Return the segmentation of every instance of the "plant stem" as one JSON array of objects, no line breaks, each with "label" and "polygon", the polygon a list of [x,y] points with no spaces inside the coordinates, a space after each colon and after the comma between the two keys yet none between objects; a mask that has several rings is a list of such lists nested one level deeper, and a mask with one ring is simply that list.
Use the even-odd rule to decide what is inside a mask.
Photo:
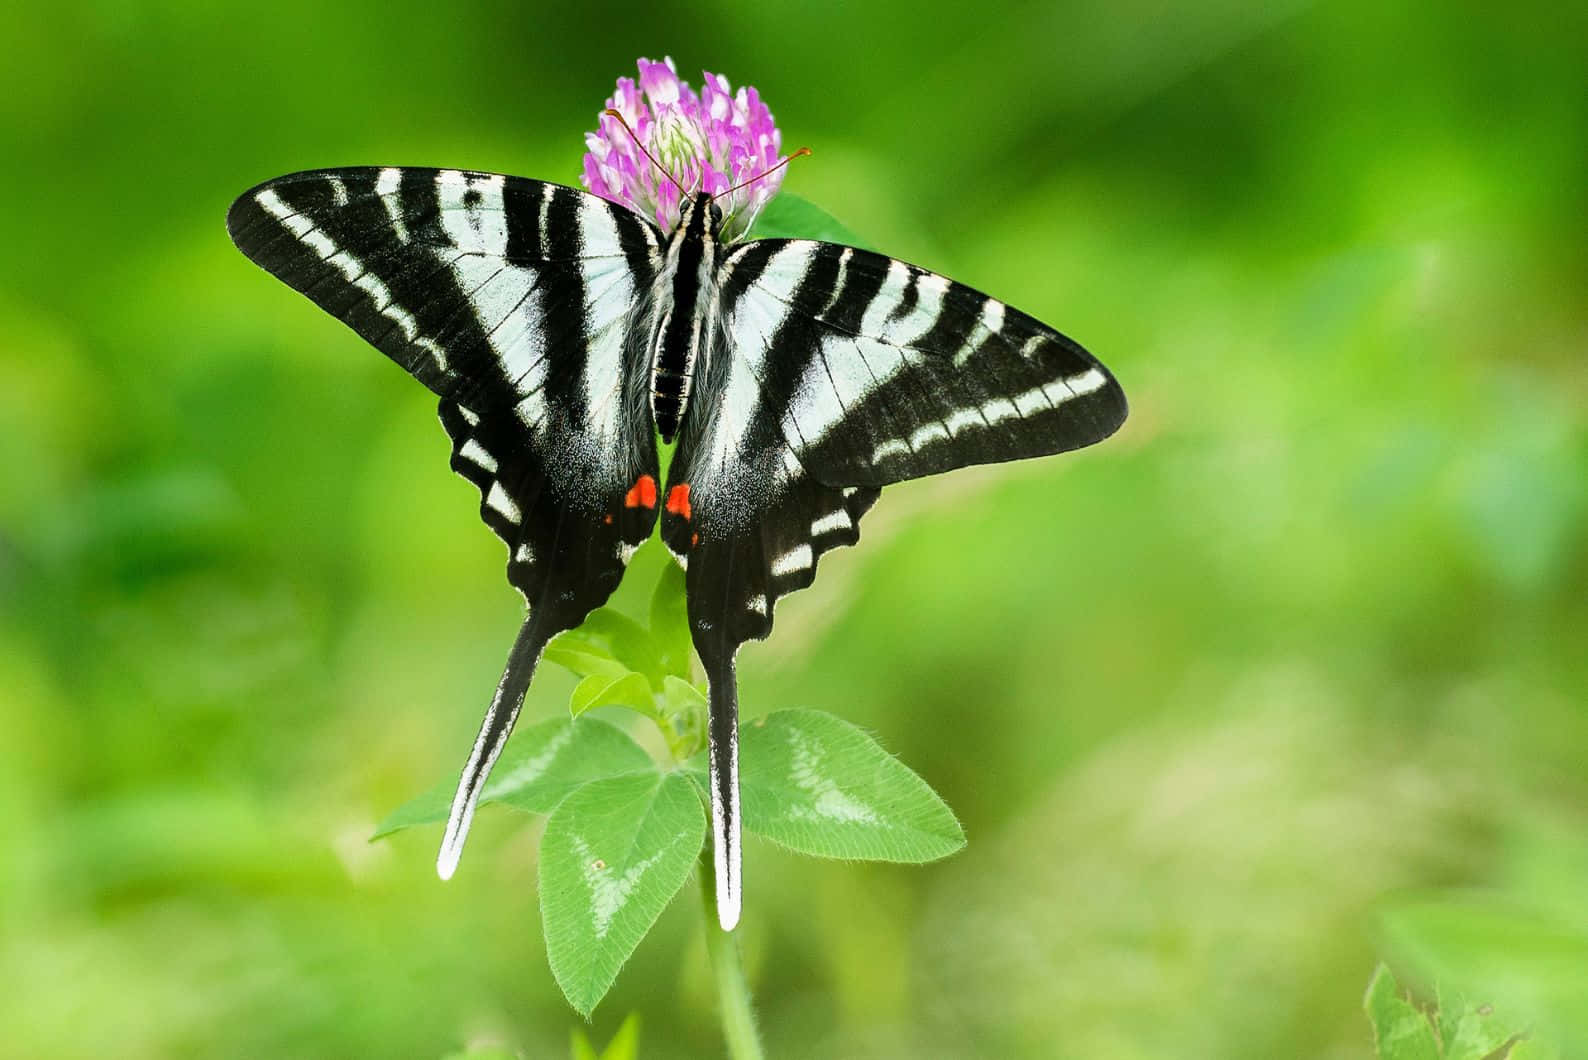
[{"label": "plant stem", "polygon": [[701,882],[707,947],[719,998],[720,1014],[729,1057],[733,1060],[763,1060],[764,1056],[739,955],[737,940],[733,934],[720,929],[716,912],[714,867],[709,846],[700,861],[698,872]]}]

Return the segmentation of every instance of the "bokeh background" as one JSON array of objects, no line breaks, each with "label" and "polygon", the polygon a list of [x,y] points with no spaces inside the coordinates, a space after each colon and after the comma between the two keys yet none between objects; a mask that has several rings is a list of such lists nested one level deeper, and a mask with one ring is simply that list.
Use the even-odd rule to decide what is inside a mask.
[{"label": "bokeh background", "polygon": [[[813,706],[861,723],[945,794],[971,839],[956,859],[919,869],[808,861],[752,841],[743,944],[773,1056],[1363,1057],[1373,1050],[1359,998],[1378,959],[1422,986],[1463,984],[1570,1040],[1588,1011],[1588,241],[1588,18],[1582,5],[1106,0],[989,5],[365,3],[101,3],[8,5],[0,25],[0,791],[0,1053],[21,1056],[433,1056],[492,1042],[531,1057],[565,1055],[573,1016],[549,976],[538,926],[534,819],[488,811],[454,882],[434,879],[432,830],[365,842],[386,811],[457,769],[515,632],[521,607],[420,386],[230,247],[221,222],[230,199],[256,181],[300,168],[357,163],[451,164],[574,182],[586,128],[635,57],[671,54],[692,81],[702,66],[761,88],[792,145],[816,149],[786,182],[879,247],[998,294],[1090,345],[1127,386],[1134,415],[1116,439],[1078,454],[890,488],[866,522],[861,546],[828,557],[817,586],[781,605],[775,637],[740,657],[746,713]],[[597,1041],[639,1009],[646,1058],[720,1051],[698,905],[684,893],[646,940],[593,1021]],[[571,680],[547,669],[529,695],[528,719],[563,711]]]}]

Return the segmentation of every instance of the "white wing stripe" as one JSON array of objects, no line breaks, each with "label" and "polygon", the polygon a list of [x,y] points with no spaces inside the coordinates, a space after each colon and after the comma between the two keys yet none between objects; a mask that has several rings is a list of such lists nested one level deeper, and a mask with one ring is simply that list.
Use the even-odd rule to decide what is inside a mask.
[{"label": "white wing stripe", "polygon": [[[760,396],[759,379],[769,343],[788,314],[794,312],[791,302],[793,294],[809,267],[816,244],[794,241],[779,249],[768,262],[753,291],[740,298],[727,327],[733,338],[734,355],[730,360],[728,377],[719,409],[719,423],[713,430],[712,463],[727,467],[748,444],[747,434],[753,422],[753,413]],[[737,424],[737,438],[730,428],[730,424]]]},{"label": "white wing stripe", "polygon": [[521,522],[523,516],[516,504],[498,481],[493,481],[491,487],[486,496],[486,504],[512,523],[517,524]]},{"label": "white wing stripe", "polygon": [[908,444],[912,450],[919,450],[923,445],[940,440],[948,440],[950,436],[948,431],[942,423],[930,423],[923,426],[912,433],[908,440]]},{"label": "white wing stripe", "polygon": [[908,444],[903,441],[895,439],[890,439],[879,444],[875,449],[872,455],[872,464],[880,463],[889,456],[898,455],[910,455],[912,451]]},{"label": "white wing stripe", "polygon": [[389,319],[401,330],[408,341],[426,350],[442,373],[448,369],[444,352],[431,340],[419,335],[416,320],[394,301],[390,291],[378,277],[364,269],[361,263],[350,254],[341,250],[336,243],[305,216],[296,212],[271,189],[267,189],[254,196],[257,202],[303,243],[341,271],[347,281],[366,293],[370,298],[376,310]]},{"label": "white wing stripe", "polygon": [[1020,414],[1015,404],[1004,398],[995,398],[982,405],[980,410],[988,426],[992,426],[1007,419],[1019,418]]},{"label": "white wing stripe", "polygon": [[836,279],[831,293],[818,316],[823,318],[831,310],[841,297],[846,280],[847,268],[853,254],[853,248],[845,247],[839,257]]},{"label": "white wing stripe", "polygon": [[807,544],[802,544],[780,556],[770,565],[770,573],[775,577],[781,577],[811,568],[813,561],[813,555],[811,547]]},{"label": "white wing stripe", "polygon": [[965,428],[993,426],[1007,419],[1027,416],[1056,408],[1066,402],[1101,389],[1107,385],[1107,377],[1095,367],[1084,372],[1059,379],[1024,392],[1011,399],[999,397],[991,399],[979,407],[956,410],[949,414],[944,424],[930,423],[916,430],[907,440],[891,439],[882,442],[873,449],[871,462],[874,466],[892,455],[907,455],[925,445],[959,435]]},{"label": "white wing stripe", "polygon": [[388,167],[381,170],[375,186],[375,192],[380,198],[400,243],[408,243],[410,238],[402,212],[399,194],[402,182],[402,173],[400,169]]},{"label": "white wing stripe", "polygon": [[[503,196],[505,178],[499,175],[467,174],[454,170],[440,170],[436,177],[441,222],[446,233],[460,250],[488,255],[499,258],[505,254],[507,241],[507,227]],[[471,204],[469,196],[472,192],[475,196]]]},{"label": "white wing stripe", "polygon": [[548,183],[542,186],[542,199],[538,219],[538,230],[541,253],[542,259],[551,259],[551,246],[548,222],[550,205],[555,192],[554,186]]},{"label": "white wing stripe", "polygon": [[849,529],[853,524],[847,512],[841,509],[833,512],[811,523],[811,537],[817,537],[832,531]]},{"label": "white wing stripe", "polygon": [[[949,287],[949,280],[931,273],[912,273],[909,267],[896,260],[891,262],[882,284],[864,312],[859,335],[836,333],[826,336],[806,370],[784,423],[785,430],[807,447],[817,444],[843,420],[847,406],[858,404],[867,394],[888,382],[908,365],[907,348],[931,331],[943,309],[943,298]],[[899,319],[892,319],[913,279],[917,294],[916,304]],[[853,344],[855,357],[845,356],[844,347]],[[782,291],[775,296],[786,298]]]},{"label": "white wing stripe", "polygon": [[498,470],[498,462],[477,440],[471,437],[459,448],[459,455],[486,471],[494,473]]},{"label": "white wing stripe", "polygon": [[1029,416],[1052,407],[1042,387],[1037,387],[1022,393],[1014,398],[1014,405],[1019,414],[1023,416]]},{"label": "white wing stripe", "polygon": [[503,263],[508,238],[504,196],[505,179],[497,175],[471,175],[453,170],[441,170],[435,177],[442,226],[448,237],[464,252],[452,263],[452,270],[469,300],[506,377],[521,396],[539,390],[546,374],[544,334],[536,271]]},{"label": "white wing stripe", "polygon": [[989,333],[998,334],[1001,330],[1004,318],[1005,308],[1004,304],[992,299],[987,299],[983,304],[981,315],[981,323]]},{"label": "white wing stripe", "polygon": [[950,434],[958,436],[966,427],[980,427],[985,426],[987,422],[984,418],[980,409],[974,408],[956,410],[950,414],[944,422]]},{"label": "white wing stripe", "polygon": [[636,299],[629,264],[625,258],[615,255],[621,250],[620,236],[610,208],[583,197],[576,214],[582,255],[602,254],[601,261],[585,260],[583,281],[585,322],[590,329],[583,378],[587,416],[586,429],[589,444],[599,451],[611,451],[620,445],[623,434],[625,406],[621,396],[624,374],[622,359],[625,345],[623,338],[630,328],[630,307]]}]

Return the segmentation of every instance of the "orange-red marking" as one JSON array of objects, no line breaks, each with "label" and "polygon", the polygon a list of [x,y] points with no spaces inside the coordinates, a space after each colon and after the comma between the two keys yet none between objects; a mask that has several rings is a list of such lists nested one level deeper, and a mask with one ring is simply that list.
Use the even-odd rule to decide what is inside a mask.
[{"label": "orange-red marking", "polygon": [[691,536],[691,547],[698,546],[699,540],[699,534],[694,532]]},{"label": "orange-red marking", "polygon": [[672,487],[668,494],[666,502],[666,510],[687,520],[691,518],[690,486],[685,483]]},{"label": "orange-red marking", "polygon": [[639,507],[654,508],[656,504],[656,482],[652,476],[645,474],[640,477],[627,493],[624,500],[625,506],[631,508]]},{"label": "orange-red marking", "polygon": [[603,517],[604,524],[610,525],[614,522],[612,513],[608,513]]}]

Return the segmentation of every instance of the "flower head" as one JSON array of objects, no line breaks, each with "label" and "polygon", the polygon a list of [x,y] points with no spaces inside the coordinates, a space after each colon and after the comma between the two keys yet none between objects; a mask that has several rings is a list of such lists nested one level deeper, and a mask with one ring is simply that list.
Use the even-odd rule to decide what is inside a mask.
[{"label": "flower head", "polygon": [[724,77],[706,72],[700,94],[679,78],[671,58],[661,62],[638,60],[639,79],[620,78],[607,106],[621,114],[635,134],[632,138],[619,121],[603,112],[597,131],[587,133],[582,179],[587,190],[650,217],[667,232],[679,224],[680,189],[645,158],[634,136],[687,191],[702,190],[715,196],[764,172],[765,176],[719,200],[724,213],[723,240],[742,237],[783,181],[783,169],[768,173],[784,159],[780,156],[781,135],[755,88],[742,86],[735,94]]}]

